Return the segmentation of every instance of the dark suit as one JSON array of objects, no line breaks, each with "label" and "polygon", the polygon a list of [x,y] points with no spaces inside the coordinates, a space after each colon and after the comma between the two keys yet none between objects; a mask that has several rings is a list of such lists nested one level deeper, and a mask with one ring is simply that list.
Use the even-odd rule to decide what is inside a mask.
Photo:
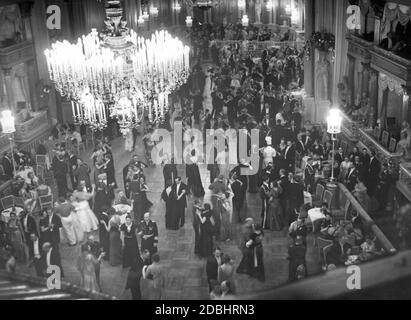
[{"label": "dark suit", "polygon": [[260,195],[262,202],[262,207],[261,211],[262,223],[263,228],[267,229],[269,228],[268,223],[268,219],[269,201],[270,197],[269,194],[270,190],[269,186],[264,183],[263,183],[260,188]]},{"label": "dark suit", "polygon": [[358,174],[357,170],[355,168],[353,169],[349,169],[346,176],[346,186],[347,188],[350,192],[353,191],[357,182],[357,178]]},{"label": "dark suit", "polygon": [[290,172],[294,172],[295,164],[295,150],[293,146],[289,147],[288,146],[285,150],[285,155],[284,153],[285,160],[287,167],[286,169],[290,171]]},{"label": "dark suit", "polygon": [[304,265],[306,272],[307,270],[306,260],[305,258],[307,249],[305,245],[301,244],[303,245],[291,245],[288,250],[289,268],[289,281],[293,281],[296,280],[296,273],[298,266],[303,265]]},{"label": "dark suit", "polygon": [[289,224],[296,220],[295,209],[299,210],[299,209],[304,203],[304,195],[303,193],[304,189],[302,185],[296,182],[293,182],[289,184],[288,189],[288,212]]},{"label": "dark suit", "polygon": [[212,282],[213,280],[217,281],[218,277],[218,269],[219,265],[217,259],[213,256],[212,256],[207,259],[206,266],[207,281],[208,281],[210,293],[212,290]]},{"label": "dark suit", "polygon": [[[40,240],[38,238],[37,242],[33,242],[30,238],[30,244],[28,245],[29,257],[29,258],[31,265],[34,265],[36,272],[36,273],[38,277],[42,277],[44,273],[43,271],[42,260],[42,249],[40,244]],[[35,251],[37,251],[39,255],[35,256],[35,255]],[[34,248],[36,244],[37,248]]]},{"label": "dark suit", "polygon": [[242,186],[240,182],[241,181],[236,180],[231,184],[231,188],[234,194],[233,199],[232,197],[233,211],[233,218],[232,220],[235,224],[237,222],[242,222],[241,211],[242,208],[244,204],[244,195],[242,191]]},{"label": "dark suit", "polygon": [[49,250],[51,250],[50,257],[50,265],[48,265],[47,260],[47,252],[42,251],[41,260],[41,265],[43,273],[44,276],[47,277],[47,268],[50,266],[58,266],[60,269],[61,273],[61,277],[64,277],[64,273],[61,262],[61,257],[58,248],[58,246],[54,246]]},{"label": "dark suit", "polygon": [[[172,188],[172,192],[176,200],[175,201],[175,209],[179,218],[179,223],[180,227],[183,227],[185,223],[185,212],[187,205],[187,200],[186,196],[187,192],[187,185],[182,182],[181,181],[179,188],[179,190],[177,190],[177,185],[173,184]],[[179,196],[184,192],[185,190],[185,194],[178,200],[177,200]]]},{"label": "dark suit", "polygon": [[13,175],[13,169],[12,160],[7,157],[3,157],[2,160],[1,164],[2,164],[4,171],[5,174],[8,179],[12,177]]},{"label": "dark suit", "polygon": [[[40,236],[40,240],[41,244],[45,244],[43,243],[48,242],[50,243],[54,246],[58,245],[60,242],[60,230],[58,229],[62,228],[62,225],[61,220],[59,216],[55,214],[54,213],[51,220],[51,224],[53,224],[53,228],[52,229],[48,229],[44,231],[41,231]],[[46,228],[50,225],[50,221],[48,216],[40,220],[40,228],[44,227]]]},{"label": "dark suit", "polygon": [[297,141],[296,144],[296,151],[300,154],[302,155],[306,153],[306,148],[303,141]]},{"label": "dark suit", "polygon": [[39,236],[38,231],[35,219],[30,215],[27,215],[27,224],[24,223],[25,218],[24,217],[20,218],[20,220],[27,246],[29,247],[29,255],[32,259],[32,257],[30,254],[30,247],[32,246],[32,242],[30,238],[30,234],[35,234],[38,238]]},{"label": "dark suit", "polygon": [[367,179],[366,184],[367,182],[367,190],[369,195],[372,196],[375,194],[376,190],[379,180],[380,171],[381,169],[379,160],[374,157],[369,162]]}]

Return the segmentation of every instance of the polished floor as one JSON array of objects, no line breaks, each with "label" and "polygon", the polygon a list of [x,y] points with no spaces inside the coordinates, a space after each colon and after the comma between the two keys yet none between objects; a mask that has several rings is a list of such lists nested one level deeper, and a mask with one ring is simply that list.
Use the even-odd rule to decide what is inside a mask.
[{"label": "polished floor", "polygon": [[[161,165],[144,169],[150,191],[147,196],[154,204],[152,208],[152,219],[157,222],[159,229],[159,254],[166,278],[165,299],[208,299],[208,289],[205,270],[205,260],[200,259],[194,255],[194,234],[191,221],[191,216],[193,199],[189,198],[185,227],[177,231],[165,230],[165,206],[160,197],[164,184]],[[286,283],[288,278],[288,266],[287,253],[289,242],[287,235],[287,228],[280,232],[266,231],[264,241],[264,261],[266,281],[262,282],[244,275],[236,275],[235,284],[239,294],[247,294],[279,286]],[[128,271],[120,266],[112,268],[107,262],[103,262],[101,269],[101,284],[103,292],[122,299],[130,299],[130,292],[125,287]],[[65,276],[65,280],[74,284],[80,284],[80,275],[76,268],[76,261],[80,253],[80,246],[72,247],[62,244],[60,249]],[[122,168],[128,163],[131,158],[132,154],[125,151],[123,138],[117,138],[112,144],[115,166],[117,170],[116,178],[120,188],[123,188]],[[237,267],[241,259],[241,253],[239,249],[237,240],[239,225],[238,225],[235,239],[231,241],[222,243],[216,243],[224,253],[229,254]],[[258,223],[260,220],[261,201],[258,194],[247,194],[246,216],[253,217]],[[317,250],[309,243],[307,255],[308,270],[310,274],[318,272]],[[206,191],[204,202],[210,201],[210,194],[208,190],[209,182],[209,174],[205,165],[200,165],[200,169],[203,185]],[[143,160],[145,155],[143,143],[138,140],[135,152]],[[207,79],[204,107],[210,106],[209,83]],[[178,165],[179,174],[186,182],[184,165]],[[90,163],[90,150],[81,156]],[[34,274],[34,269],[26,271]],[[25,267],[20,268],[23,272]]]}]

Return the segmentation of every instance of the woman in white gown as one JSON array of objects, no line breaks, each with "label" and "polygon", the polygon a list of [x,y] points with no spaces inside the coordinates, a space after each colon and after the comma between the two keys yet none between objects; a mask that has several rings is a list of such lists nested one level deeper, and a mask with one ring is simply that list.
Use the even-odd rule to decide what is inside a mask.
[{"label": "woman in white gown", "polygon": [[95,191],[95,185],[93,185],[92,193],[85,192],[82,185],[80,184],[77,190],[73,194],[75,201],[73,204],[76,210],[77,216],[82,229],[82,233],[89,233],[98,230],[99,223],[97,218],[93,212],[90,208],[88,201],[94,197]]}]

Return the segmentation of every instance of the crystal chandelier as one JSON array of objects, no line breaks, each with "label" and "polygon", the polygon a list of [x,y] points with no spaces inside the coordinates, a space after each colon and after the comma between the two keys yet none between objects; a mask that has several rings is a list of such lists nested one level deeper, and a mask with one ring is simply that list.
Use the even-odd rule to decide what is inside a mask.
[{"label": "crystal chandelier", "polygon": [[[63,96],[72,101],[74,119],[76,123],[90,125],[93,129],[98,130],[105,127],[107,123],[106,114],[117,120],[123,133],[139,125],[146,119],[150,122],[159,122],[164,120],[165,114],[168,110],[168,95],[179,87],[187,80],[189,72],[189,48],[176,38],[172,37],[167,31],[156,31],[149,40],[139,37],[135,31],[127,29],[125,21],[117,16],[122,12],[118,9],[109,8],[105,22],[106,26],[104,32],[99,35],[96,29],[92,29],[91,33],[83,36],[74,44],[67,41],[53,43],[51,49],[45,50],[50,78],[55,84],[56,90]],[[116,11],[117,17],[113,16]]]}]

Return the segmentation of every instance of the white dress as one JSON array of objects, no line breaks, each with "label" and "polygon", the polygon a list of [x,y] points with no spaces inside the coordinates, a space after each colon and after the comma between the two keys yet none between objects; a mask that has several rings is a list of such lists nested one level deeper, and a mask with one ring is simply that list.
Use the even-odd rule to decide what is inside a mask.
[{"label": "white dress", "polygon": [[81,200],[75,204],[76,211],[78,219],[82,228],[83,232],[89,232],[93,231],[98,230],[98,221],[92,210],[90,208],[89,204],[87,200]]}]

